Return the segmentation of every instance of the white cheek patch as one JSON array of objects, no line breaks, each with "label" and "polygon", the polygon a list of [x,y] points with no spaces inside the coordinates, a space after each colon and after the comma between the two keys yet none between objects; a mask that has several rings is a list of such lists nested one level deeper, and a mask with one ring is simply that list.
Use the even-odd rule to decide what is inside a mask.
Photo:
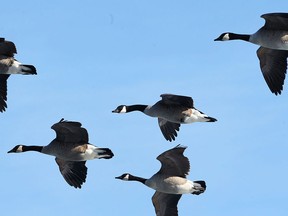
[{"label": "white cheek patch", "polygon": [[129,179],[129,175],[127,174],[123,179],[123,180],[128,181]]},{"label": "white cheek patch", "polygon": [[223,37],[222,39],[223,41],[230,40],[229,33],[226,33]]},{"label": "white cheek patch", "polygon": [[121,113],[126,113],[127,111],[126,106],[123,106],[123,107],[120,112]]},{"label": "white cheek patch", "polygon": [[17,148],[16,153],[23,152],[23,149],[21,145]]}]

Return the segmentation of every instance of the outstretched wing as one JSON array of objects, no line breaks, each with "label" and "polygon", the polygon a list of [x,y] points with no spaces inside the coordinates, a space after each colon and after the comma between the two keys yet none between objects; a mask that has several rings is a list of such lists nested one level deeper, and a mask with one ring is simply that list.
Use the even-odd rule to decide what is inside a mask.
[{"label": "outstretched wing", "polygon": [[56,132],[56,140],[58,140],[60,142],[67,142],[88,143],[88,134],[86,129],[81,127],[82,124],[80,122],[68,121],[64,121],[64,119],[61,119],[58,123],[54,124],[51,128]]},{"label": "outstretched wing", "polygon": [[7,79],[8,79],[10,75],[0,74],[0,112],[6,111],[5,110],[7,107],[6,100],[7,102]]},{"label": "outstretched wing", "polygon": [[64,178],[69,185],[74,187],[77,188],[81,188],[81,186],[86,180],[87,172],[87,168],[85,165],[86,161],[67,161],[60,159],[56,157],[55,159],[61,173]]},{"label": "outstretched wing", "polygon": [[266,82],[271,91],[277,95],[277,94],[281,94],[281,92],[283,88],[286,72],[287,67],[287,63],[288,51],[284,50],[277,50],[261,47],[257,50],[257,55],[260,61],[260,67]]},{"label": "outstretched wing", "polygon": [[167,140],[171,142],[172,140],[174,141],[177,136],[177,131],[179,131],[180,125],[181,124],[177,123],[170,122],[164,119],[160,118],[158,118],[158,123],[161,131],[166,140]]},{"label": "outstretched wing", "polygon": [[180,194],[169,194],[156,191],[153,196],[152,198],[152,202],[154,206],[156,215],[159,216],[178,216],[178,210],[177,206],[180,199],[182,195]]},{"label": "outstretched wing", "polygon": [[4,38],[0,38],[0,55],[4,55],[9,57],[13,57],[15,52],[16,54],[17,52],[16,47],[14,43],[10,41],[6,41]]},{"label": "outstretched wing", "polygon": [[164,152],[157,157],[157,158],[161,163],[161,167],[158,173],[161,173],[166,174],[172,176],[177,176],[185,178],[188,174],[190,170],[190,164],[188,158],[183,155],[183,154],[185,150],[187,148],[179,145],[177,146]]},{"label": "outstretched wing", "polygon": [[163,94],[159,96],[162,97],[162,102],[166,104],[175,104],[183,106],[189,108],[193,108],[194,105],[193,100],[192,98],[187,96],[183,96],[171,94]]},{"label": "outstretched wing", "polygon": [[272,29],[279,30],[288,30],[288,13],[269,13],[267,14],[263,14],[261,17],[265,19],[265,26],[264,24],[263,28],[268,28],[274,30]]}]

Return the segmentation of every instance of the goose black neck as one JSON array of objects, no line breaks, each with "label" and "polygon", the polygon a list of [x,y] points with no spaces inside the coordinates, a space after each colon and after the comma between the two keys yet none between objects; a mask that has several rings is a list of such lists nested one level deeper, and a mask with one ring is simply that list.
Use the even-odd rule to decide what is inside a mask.
[{"label": "goose black neck", "polygon": [[250,37],[250,35],[246,34],[241,34],[229,33],[229,40],[240,40],[249,41]]},{"label": "goose black neck", "polygon": [[22,147],[22,151],[24,152],[29,151],[33,151],[42,152],[43,146],[27,146],[23,145]]},{"label": "goose black neck", "polygon": [[144,111],[147,107],[149,105],[141,105],[137,104],[137,105],[126,106],[127,108],[126,112],[127,110],[127,112],[138,111],[144,112]]},{"label": "goose black neck", "polygon": [[134,176],[130,174],[129,177],[129,181],[137,181],[143,183],[144,185],[147,179],[140,177]]}]

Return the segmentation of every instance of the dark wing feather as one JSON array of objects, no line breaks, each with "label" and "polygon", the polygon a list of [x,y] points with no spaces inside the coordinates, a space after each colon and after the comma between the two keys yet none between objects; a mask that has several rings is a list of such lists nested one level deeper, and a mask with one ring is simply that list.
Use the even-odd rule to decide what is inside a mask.
[{"label": "dark wing feather", "polygon": [[86,129],[81,127],[81,122],[65,121],[62,119],[61,121],[55,124],[51,127],[56,133],[56,140],[58,140],[60,142],[65,142],[84,143],[88,143],[88,133]]},{"label": "dark wing feather", "polygon": [[5,110],[7,107],[6,100],[7,102],[7,80],[9,77],[9,75],[1,74],[0,75],[0,112],[6,111]]},{"label": "dark wing feather", "polygon": [[86,180],[87,172],[87,168],[85,165],[86,161],[76,161],[78,162],[72,161],[67,161],[57,158],[55,158],[57,164],[58,164],[60,172],[68,184],[76,188],[81,188],[81,186]]},{"label": "dark wing feather", "polygon": [[180,125],[181,124],[177,123],[170,122],[164,119],[160,118],[158,118],[158,123],[161,131],[166,140],[170,141],[170,142],[176,138],[177,136],[177,131],[179,131]]},{"label": "dark wing feather", "polygon": [[260,67],[266,82],[272,93],[279,94],[280,94],[283,89],[284,82],[287,68],[287,63],[288,51],[282,50],[275,50],[267,48],[261,47],[257,50],[257,55],[260,61]]},{"label": "dark wing feather", "polygon": [[157,158],[161,163],[161,167],[158,173],[165,174],[172,176],[177,176],[185,178],[188,174],[190,170],[190,164],[188,158],[183,155],[184,150],[185,152],[186,147],[180,146],[179,145],[174,148],[166,151],[159,155]]},{"label": "dark wing feather", "polygon": [[193,108],[194,104],[193,103],[193,99],[191,97],[185,96],[176,95],[170,94],[163,94],[159,96],[162,97],[162,102],[166,104],[174,104],[181,105],[188,108]]},{"label": "dark wing feather", "polygon": [[15,52],[16,54],[17,52],[16,47],[14,43],[10,41],[7,41],[3,38],[1,38],[0,43],[0,55],[4,55],[6,56],[13,57]]},{"label": "dark wing feather", "polygon": [[178,216],[178,210],[177,206],[180,199],[182,195],[170,194],[168,194],[156,191],[153,196],[152,198],[152,202],[154,206],[156,215],[159,216]]},{"label": "dark wing feather", "polygon": [[261,17],[265,19],[265,26],[264,24],[263,28],[279,30],[288,30],[288,13],[270,13],[266,14],[263,14]]}]

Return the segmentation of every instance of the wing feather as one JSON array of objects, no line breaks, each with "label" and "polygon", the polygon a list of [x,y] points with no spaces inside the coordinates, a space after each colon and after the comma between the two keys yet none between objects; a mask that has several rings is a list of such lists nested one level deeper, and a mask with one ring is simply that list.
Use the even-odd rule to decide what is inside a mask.
[{"label": "wing feather", "polygon": [[87,168],[85,165],[86,161],[67,161],[60,159],[56,157],[55,160],[59,167],[59,169],[66,182],[71,186],[72,186],[76,188],[81,188],[81,186],[86,180],[87,172]]},{"label": "wing feather", "polygon": [[272,92],[276,94],[280,94],[283,89],[284,82],[286,74],[287,67],[287,63],[288,51],[284,50],[275,50],[267,48],[261,47],[257,50],[257,55],[260,62],[260,67],[265,80],[267,84],[271,91]]},{"label": "wing feather", "polygon": [[7,102],[6,104],[7,98],[7,79],[8,79],[10,75],[0,74],[0,112],[6,111],[5,110],[7,107]]},{"label": "wing feather", "polygon": [[188,174],[190,170],[190,163],[188,158],[183,155],[183,154],[185,150],[187,148],[179,145],[176,147],[166,151],[159,155],[157,158],[161,163],[161,167],[158,173],[164,173],[171,176],[177,176],[185,178]]},{"label": "wing feather", "polygon": [[265,19],[265,25],[262,27],[272,30],[282,30],[287,31],[288,29],[288,13],[269,13],[267,14],[263,14],[261,17]]},{"label": "wing feather", "polygon": [[4,38],[0,38],[0,55],[4,55],[6,56],[13,57],[17,52],[16,47],[14,43],[10,41],[6,41]]},{"label": "wing feather", "polygon": [[161,131],[166,140],[170,141],[171,143],[172,139],[174,141],[177,136],[177,130],[178,132],[180,128],[180,124],[178,123],[176,123],[170,122],[164,119],[160,118],[158,118],[158,123]]},{"label": "wing feather", "polygon": [[88,143],[89,139],[87,130],[84,128],[80,126],[83,125],[79,122],[69,121],[64,121],[64,119],[61,119],[58,123],[54,124],[51,128],[56,132],[56,139],[60,142],[67,142],[84,143]]},{"label": "wing feather", "polygon": [[183,106],[189,108],[193,108],[194,105],[193,100],[191,97],[178,95],[170,94],[163,94],[159,96],[162,97],[162,102],[166,104],[175,104]]},{"label": "wing feather", "polygon": [[157,216],[178,216],[178,210],[177,206],[180,199],[182,195],[173,194],[169,194],[156,191],[153,196],[152,198],[152,202]]}]

